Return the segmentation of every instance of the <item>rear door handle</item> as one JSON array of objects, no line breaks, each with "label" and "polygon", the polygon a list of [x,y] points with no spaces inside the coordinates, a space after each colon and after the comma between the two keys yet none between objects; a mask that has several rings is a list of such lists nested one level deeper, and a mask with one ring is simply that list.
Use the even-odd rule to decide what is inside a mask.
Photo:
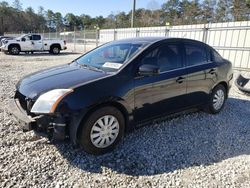
[{"label": "rear door handle", "polygon": [[180,84],[184,82],[183,81],[186,79],[184,77],[180,77],[175,81]]},{"label": "rear door handle", "polygon": [[215,69],[211,69],[208,73],[212,75],[216,73],[216,70]]}]

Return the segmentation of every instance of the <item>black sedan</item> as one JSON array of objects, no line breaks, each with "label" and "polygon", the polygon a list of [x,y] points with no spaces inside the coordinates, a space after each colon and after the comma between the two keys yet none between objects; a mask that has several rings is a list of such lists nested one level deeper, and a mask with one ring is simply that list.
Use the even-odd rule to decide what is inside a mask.
[{"label": "black sedan", "polygon": [[26,131],[33,130],[45,132],[53,139],[61,139],[70,138],[73,144],[81,146],[87,152],[93,154],[102,154],[111,150],[119,143],[127,131],[131,130],[147,121],[190,109],[203,109],[210,113],[215,114],[223,109],[232,81],[233,76],[231,63],[223,58],[211,47],[201,42],[187,39],[173,38],[136,38],[111,42],[91,51],[66,65],[55,67],[29,75],[19,81],[16,87],[16,93],[13,100],[9,106],[10,111],[20,123]]}]

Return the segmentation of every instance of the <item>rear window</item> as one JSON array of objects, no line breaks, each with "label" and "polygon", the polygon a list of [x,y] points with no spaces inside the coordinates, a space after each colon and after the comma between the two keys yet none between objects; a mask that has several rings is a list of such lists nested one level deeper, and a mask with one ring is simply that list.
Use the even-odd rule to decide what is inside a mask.
[{"label": "rear window", "polygon": [[32,35],[31,41],[32,40],[41,40],[41,36],[39,35]]},{"label": "rear window", "polygon": [[207,62],[207,57],[205,47],[203,45],[192,43],[187,43],[189,44],[185,44],[186,55],[187,65],[188,66],[190,66],[202,64]]}]

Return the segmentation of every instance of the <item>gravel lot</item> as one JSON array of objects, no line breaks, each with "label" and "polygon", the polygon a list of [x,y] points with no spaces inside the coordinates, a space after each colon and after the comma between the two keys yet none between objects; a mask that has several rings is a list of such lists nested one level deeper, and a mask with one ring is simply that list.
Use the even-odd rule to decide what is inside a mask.
[{"label": "gravel lot", "polygon": [[67,53],[56,56],[46,54],[11,56],[0,53],[0,153],[0,187],[108,187],[207,187],[250,187],[250,97],[242,95],[234,86],[230,93],[230,97],[221,113],[215,116],[200,112],[189,114],[160,123],[142,128],[126,136],[125,140],[114,152],[101,156],[92,156],[72,148],[69,143],[50,144],[47,139],[37,136],[32,132],[24,133],[14,121],[5,112],[5,105],[14,94],[15,85],[20,78],[29,73],[52,66],[69,62],[80,55]]}]

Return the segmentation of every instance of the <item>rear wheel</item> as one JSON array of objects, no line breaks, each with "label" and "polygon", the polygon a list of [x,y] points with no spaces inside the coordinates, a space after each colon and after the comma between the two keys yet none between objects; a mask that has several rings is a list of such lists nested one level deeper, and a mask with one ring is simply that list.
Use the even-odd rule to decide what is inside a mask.
[{"label": "rear wheel", "polygon": [[15,45],[16,46],[11,46],[9,49],[9,53],[12,55],[19,55],[20,53],[20,48],[19,47]]},{"label": "rear wheel", "polygon": [[219,84],[221,85],[217,85],[213,90],[209,101],[208,108],[208,112],[212,114],[216,114],[220,112],[223,108],[225,103],[226,97],[226,89],[223,85]]},{"label": "rear wheel", "polygon": [[99,109],[92,113],[84,123],[82,126],[81,134],[80,139],[79,141],[84,150],[88,153],[96,155],[103,154],[110,151],[114,149],[114,148],[122,139],[124,135],[125,125],[125,123],[123,115],[119,110],[113,107],[104,107]]},{"label": "rear wheel", "polygon": [[50,53],[55,54],[55,55],[60,53],[60,47],[58,46],[52,46],[50,50]]}]

